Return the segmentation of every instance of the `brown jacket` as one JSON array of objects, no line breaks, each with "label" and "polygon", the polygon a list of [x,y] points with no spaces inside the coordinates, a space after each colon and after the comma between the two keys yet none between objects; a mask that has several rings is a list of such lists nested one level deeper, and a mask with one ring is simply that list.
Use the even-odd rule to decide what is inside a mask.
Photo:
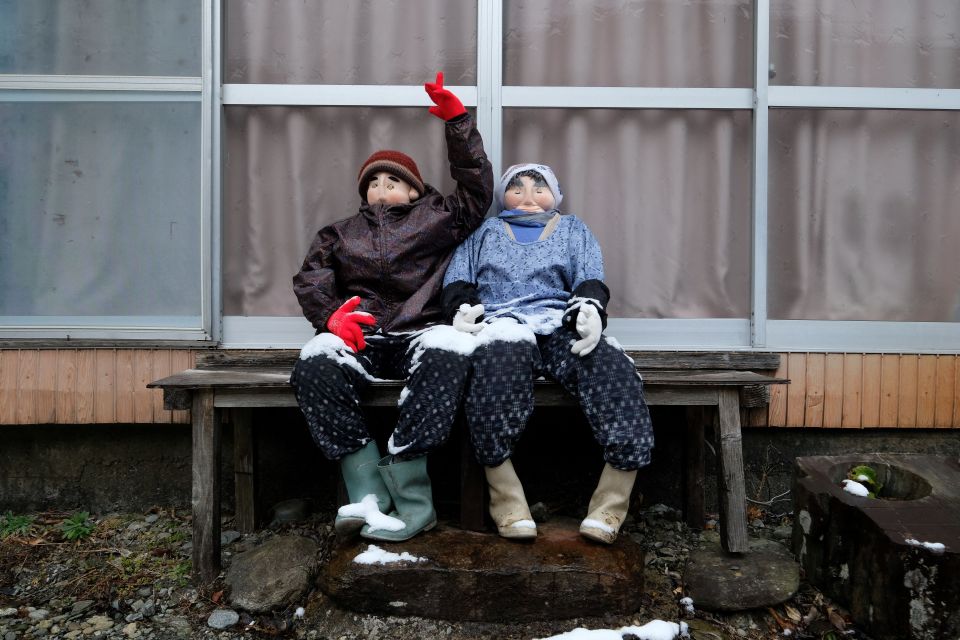
[{"label": "brown jacket", "polygon": [[425,193],[413,203],[397,205],[371,205],[364,202],[356,215],[323,228],[317,234],[298,274],[293,277],[293,287],[305,316],[319,332],[327,330],[326,324],[331,314],[353,295],[361,296],[360,309],[372,314],[378,325],[365,331],[401,332],[418,329],[442,320],[440,297],[443,278],[454,249],[480,225],[492,201],[493,189],[492,167],[485,154],[480,136],[470,114],[446,122],[446,137],[451,174],[457,184],[454,194],[445,197],[430,185],[425,185]]}]

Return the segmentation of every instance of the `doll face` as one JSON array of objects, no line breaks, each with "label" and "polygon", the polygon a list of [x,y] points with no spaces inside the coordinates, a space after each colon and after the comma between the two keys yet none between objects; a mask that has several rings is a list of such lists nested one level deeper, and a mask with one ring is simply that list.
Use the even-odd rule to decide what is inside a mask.
[{"label": "doll face", "polygon": [[408,204],[419,197],[418,193],[410,184],[398,177],[388,172],[383,171],[373,174],[368,184],[367,191],[367,203],[372,204]]},{"label": "doll face", "polygon": [[532,178],[522,175],[521,180],[522,185],[508,188],[504,195],[504,205],[507,210],[521,210],[527,212],[543,212],[555,208],[555,198],[547,185],[537,186]]}]

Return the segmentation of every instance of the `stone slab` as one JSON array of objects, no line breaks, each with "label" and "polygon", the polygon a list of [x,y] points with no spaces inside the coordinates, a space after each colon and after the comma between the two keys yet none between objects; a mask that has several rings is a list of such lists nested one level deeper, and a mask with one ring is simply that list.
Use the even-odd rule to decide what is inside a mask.
[{"label": "stone slab", "polygon": [[429,618],[493,622],[550,620],[618,613],[632,613],[640,608],[643,591],[644,552],[641,546],[622,535],[611,547],[586,541],[578,532],[579,522],[563,520],[540,525],[537,540],[529,542],[512,542],[489,533],[479,533],[443,526],[402,543],[374,543],[384,550],[398,554],[406,552],[426,561],[368,565],[353,562],[355,557],[369,548],[370,540],[355,541],[339,547],[319,576],[319,585],[326,594],[346,608],[361,612],[420,616]]},{"label": "stone slab", "polygon": [[753,538],[748,541],[748,548],[745,554],[733,554],[724,552],[717,541],[691,554],[684,570],[684,582],[688,596],[692,598],[697,609],[730,612],[777,605],[791,598],[799,589],[799,567],[788,549],[778,542]]}]

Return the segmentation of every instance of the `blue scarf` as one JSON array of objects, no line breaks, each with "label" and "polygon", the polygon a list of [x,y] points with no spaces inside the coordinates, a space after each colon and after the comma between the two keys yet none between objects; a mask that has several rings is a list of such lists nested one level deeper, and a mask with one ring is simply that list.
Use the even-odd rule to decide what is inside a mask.
[{"label": "blue scarf", "polygon": [[506,221],[510,226],[518,243],[527,244],[538,240],[544,227],[558,212],[556,209],[543,212],[528,212],[520,210],[503,210],[498,217]]}]

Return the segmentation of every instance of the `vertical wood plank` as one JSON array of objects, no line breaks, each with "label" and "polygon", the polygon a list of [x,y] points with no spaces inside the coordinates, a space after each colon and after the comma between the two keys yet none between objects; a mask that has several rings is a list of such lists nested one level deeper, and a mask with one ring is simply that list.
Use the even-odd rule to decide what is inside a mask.
[{"label": "vertical wood plank", "polygon": [[35,349],[21,349],[20,354],[19,373],[17,381],[17,410],[16,423],[21,424],[37,424],[37,381],[39,357],[39,352]]},{"label": "vertical wood plank", "polygon": [[863,354],[845,354],[843,364],[843,390],[841,426],[847,428],[861,428],[862,361]]},{"label": "vertical wood plank", "polygon": [[97,423],[116,423],[115,401],[116,370],[116,349],[96,349],[96,385],[94,393],[95,401],[95,418]]},{"label": "vertical wood plank", "polygon": [[952,427],[960,427],[960,357],[956,357],[954,360],[954,393],[953,414]]},{"label": "vertical wood plank", "polygon": [[[176,373],[191,368],[191,361],[192,359],[191,352],[187,350],[176,350],[171,352],[171,373]],[[179,410],[171,412],[171,418],[172,422],[182,424],[188,424],[190,421],[190,412],[186,410]]]},{"label": "vertical wood plank", "polygon": [[917,392],[918,370],[918,355],[906,354],[900,357],[900,398],[898,404],[898,426],[910,428],[917,425]]},{"label": "vertical wood plank", "polygon": [[821,353],[809,353],[806,359],[806,400],[804,425],[808,427],[823,427],[823,419],[824,387],[825,363],[825,355]]},{"label": "vertical wood plank", "polygon": [[56,418],[58,424],[77,424],[77,364],[78,354],[76,349],[59,349],[57,353],[57,381],[56,404]]},{"label": "vertical wood plank", "polygon": [[879,422],[878,427],[896,427],[898,423],[899,377],[899,370],[900,358],[898,354],[883,354],[881,358],[881,392]]},{"label": "vertical wood plank", "polygon": [[116,354],[116,363],[115,404],[116,414],[115,419],[117,423],[127,424],[135,422],[134,391],[136,381],[134,373],[134,364],[135,352],[130,349],[117,349]]},{"label": "vertical wood plank", "polygon": [[[778,426],[780,427],[785,426],[786,420],[787,390],[790,385],[785,385],[779,384],[771,386],[771,391],[770,404],[768,408],[768,423],[771,427]],[[788,354],[780,354],[780,364],[775,374],[777,378],[789,379],[788,358]]]},{"label": "vertical wood plank", "polygon": [[202,584],[212,583],[219,575],[221,558],[220,530],[221,526],[220,489],[221,429],[219,413],[214,407],[212,390],[202,390],[193,393],[192,410],[192,504],[193,546],[192,553],[194,578]]},{"label": "vertical wood plank", "polygon": [[824,377],[824,402],[823,427],[837,428],[842,426],[843,384],[844,354],[832,353],[826,355]]},{"label": "vertical wood plank", "polygon": [[94,395],[96,376],[96,355],[94,350],[88,349],[78,349],[76,395],[76,402],[77,424],[95,423]]},{"label": "vertical wood plank", "polygon": [[154,392],[145,386],[157,378],[153,373],[153,359],[151,350],[137,349],[134,354],[134,421],[141,424],[154,422],[153,410],[154,404]]},{"label": "vertical wood plank", "polygon": [[705,445],[706,435],[710,430],[704,407],[686,407],[686,418],[684,444],[683,471],[683,515],[688,526],[698,530],[703,528],[705,523]]},{"label": "vertical wood plank", "polygon": [[[151,352],[153,363],[153,374],[155,380],[168,376],[172,374],[172,367],[170,354],[170,350],[154,350]],[[150,389],[153,399],[153,414],[154,422],[159,423],[170,423],[172,420],[172,411],[163,409],[163,394],[162,389]]]},{"label": "vertical wood plank", "polygon": [[229,411],[229,417],[233,427],[234,453],[233,457],[235,485],[235,523],[239,532],[248,533],[255,530],[257,518],[255,462],[255,452],[253,432],[252,408],[236,408]]},{"label": "vertical wood plank", "polygon": [[2,349],[0,353],[0,424],[16,424],[17,402],[17,384],[19,365],[19,349]]},{"label": "vertical wood plank", "polygon": [[735,389],[724,389],[719,392],[718,467],[717,471],[718,485],[718,500],[720,508],[721,528],[721,547],[729,553],[742,553],[747,551],[748,539],[746,516],[746,501],[739,408],[739,392]]},{"label": "vertical wood plank", "polygon": [[917,391],[917,410],[916,423],[918,427],[926,428],[934,426],[936,390],[937,355],[923,355],[918,358]]},{"label": "vertical wood plank", "polygon": [[790,353],[788,357],[788,366],[791,382],[787,390],[786,427],[800,427],[804,425],[804,417],[806,386],[806,353]]},{"label": "vertical wood plank", "polygon": [[881,354],[866,354],[863,356],[862,373],[861,424],[865,427],[875,427],[880,426],[881,368]]},{"label": "vertical wood plank", "polygon": [[37,424],[53,424],[57,422],[56,413],[57,404],[58,352],[52,349],[46,349],[39,352],[37,384]]},{"label": "vertical wood plank", "polygon": [[934,427],[946,428],[951,426],[953,421],[953,407],[955,400],[955,378],[956,356],[950,355],[940,355],[937,360]]}]

